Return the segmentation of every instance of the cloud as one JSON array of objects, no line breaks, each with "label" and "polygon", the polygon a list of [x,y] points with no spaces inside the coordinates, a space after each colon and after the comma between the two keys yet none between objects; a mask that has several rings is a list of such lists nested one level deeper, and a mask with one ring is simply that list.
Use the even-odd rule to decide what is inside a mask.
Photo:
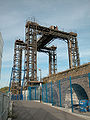
[{"label": "cloud", "polygon": [[81,51],[80,55],[81,59],[83,57],[90,57],[90,49],[87,49],[84,51],[85,50]]},{"label": "cloud", "polygon": [[[14,43],[15,39],[19,38],[19,37],[24,40],[25,38],[25,23],[27,18],[33,16],[34,16],[36,17],[36,21],[43,25],[48,26],[48,27],[51,25],[58,25],[59,29],[59,30],[63,30],[68,32],[72,31],[76,31],[78,34],[79,49],[80,53],[81,61],[85,62],[90,60],[90,53],[89,55],[90,48],[90,25],[89,20],[90,22],[90,0],[66,0],[37,0],[17,0],[13,1],[11,0],[7,0],[7,4],[5,0],[4,0],[0,2],[0,24],[1,22],[0,29],[1,33],[2,31],[2,36],[4,41],[3,56],[2,68],[3,68],[2,72],[2,76],[4,76],[5,69],[11,69],[13,61],[14,47]],[[67,44],[64,42],[57,40],[50,44],[53,45],[57,46],[57,53],[58,71],[60,71],[68,68],[68,57]],[[48,55],[41,53],[39,53],[38,56],[38,68],[41,68],[42,70],[42,75],[44,76],[48,75]],[[5,79],[9,78],[10,70],[8,74],[8,72],[5,74],[6,78],[2,77],[2,81]],[[85,60],[84,58],[85,56]]]}]

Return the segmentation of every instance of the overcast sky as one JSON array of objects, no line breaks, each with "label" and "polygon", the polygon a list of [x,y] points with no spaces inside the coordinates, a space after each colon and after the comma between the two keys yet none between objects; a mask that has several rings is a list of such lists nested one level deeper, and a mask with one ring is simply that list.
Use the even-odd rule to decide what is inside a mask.
[{"label": "overcast sky", "polygon": [[[37,22],[42,25],[49,27],[51,25],[57,25],[61,31],[62,30],[69,32],[71,31],[79,33],[78,34],[78,41],[80,57],[81,65],[90,61],[90,0],[0,0],[0,31],[2,34],[2,35],[4,42],[3,54],[2,65],[2,70],[1,74],[0,87],[2,87],[8,85],[10,79],[11,69],[13,64],[14,44],[15,40],[21,38],[19,39],[25,40],[25,26],[26,20],[33,16],[35,17]],[[53,44],[57,46],[57,56],[58,72],[64,70],[68,69],[68,59],[67,44],[62,41],[56,40],[55,40]],[[38,68],[41,68],[42,72],[42,76],[47,76],[48,74],[48,55],[41,53],[39,53],[38,56]],[[39,77],[39,72],[38,75]]]}]

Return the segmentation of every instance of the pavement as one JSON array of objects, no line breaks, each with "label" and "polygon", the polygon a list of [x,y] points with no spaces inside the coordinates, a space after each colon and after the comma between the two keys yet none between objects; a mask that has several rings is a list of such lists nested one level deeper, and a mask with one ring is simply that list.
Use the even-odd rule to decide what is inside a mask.
[{"label": "pavement", "polygon": [[13,116],[12,120],[90,120],[90,119],[77,115],[73,114],[74,113],[69,113],[68,111],[64,111],[60,109],[58,109],[55,107],[50,106],[50,105],[37,102],[33,101],[14,101],[13,104]]}]

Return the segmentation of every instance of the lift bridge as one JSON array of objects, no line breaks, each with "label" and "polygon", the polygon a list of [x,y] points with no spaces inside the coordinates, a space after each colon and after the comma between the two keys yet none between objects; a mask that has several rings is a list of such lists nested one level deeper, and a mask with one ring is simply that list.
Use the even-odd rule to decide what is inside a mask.
[{"label": "lift bridge", "polygon": [[[19,94],[21,93],[21,89],[26,89],[30,86],[35,84],[39,84],[40,82],[41,81],[37,81],[37,51],[40,52],[47,53],[49,57],[49,75],[54,74],[56,74],[57,68],[57,58],[56,51],[57,47],[53,45],[54,46],[48,47],[48,43],[49,44],[57,38],[66,42],[68,46],[69,65],[69,67],[70,69],[77,66],[80,66],[79,52],[78,49],[77,34],[72,32],[66,32],[58,30],[58,27],[56,26],[46,27],[42,26],[35,22],[29,21],[27,21],[25,27],[25,41],[20,40],[20,39],[15,41],[14,54],[13,66],[11,75],[10,88],[9,90],[13,93],[11,94]],[[24,70],[22,70],[22,62],[23,62],[22,58],[23,50],[25,54],[24,61]],[[23,83],[21,83],[22,79],[22,71],[24,72]],[[38,36],[40,36],[39,40],[38,37]],[[23,87],[23,88],[21,87],[22,85]]]}]

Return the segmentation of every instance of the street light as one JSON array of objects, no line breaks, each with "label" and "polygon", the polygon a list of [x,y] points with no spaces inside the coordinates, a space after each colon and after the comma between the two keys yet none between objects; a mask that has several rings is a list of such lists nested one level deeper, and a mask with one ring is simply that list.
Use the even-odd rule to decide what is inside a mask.
[{"label": "street light", "polygon": [[39,69],[40,73],[40,83],[41,81],[41,69]]}]

